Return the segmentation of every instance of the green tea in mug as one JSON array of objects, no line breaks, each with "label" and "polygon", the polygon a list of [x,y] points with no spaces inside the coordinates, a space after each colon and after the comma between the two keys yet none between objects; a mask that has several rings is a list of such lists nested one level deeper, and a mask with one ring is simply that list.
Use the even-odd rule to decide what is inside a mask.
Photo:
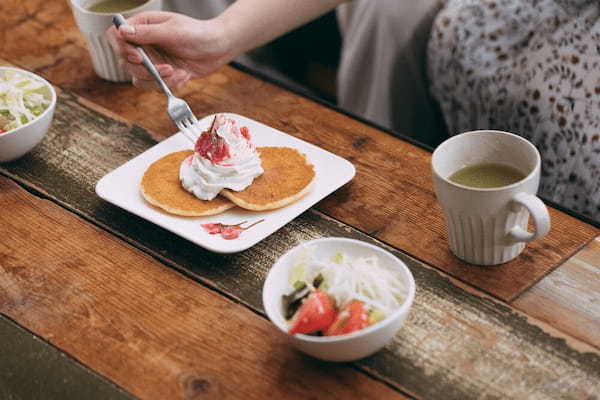
[{"label": "green tea in mug", "polygon": [[127,11],[138,7],[142,5],[149,0],[102,0],[87,8],[89,11],[99,13],[118,13]]},{"label": "green tea in mug", "polygon": [[525,178],[525,174],[513,167],[504,164],[488,163],[482,163],[462,168],[452,174],[448,179],[455,183],[476,188],[492,188],[506,186],[517,182]]}]

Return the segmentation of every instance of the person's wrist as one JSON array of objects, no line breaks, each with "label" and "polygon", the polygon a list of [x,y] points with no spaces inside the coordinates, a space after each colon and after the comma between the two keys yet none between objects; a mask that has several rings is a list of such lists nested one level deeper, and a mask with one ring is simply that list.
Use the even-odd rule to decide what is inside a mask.
[{"label": "person's wrist", "polygon": [[239,23],[237,24],[230,18],[229,13],[225,12],[210,20],[215,24],[214,30],[219,36],[219,42],[224,46],[228,59],[233,59],[241,53],[245,51],[243,38],[240,34]]}]

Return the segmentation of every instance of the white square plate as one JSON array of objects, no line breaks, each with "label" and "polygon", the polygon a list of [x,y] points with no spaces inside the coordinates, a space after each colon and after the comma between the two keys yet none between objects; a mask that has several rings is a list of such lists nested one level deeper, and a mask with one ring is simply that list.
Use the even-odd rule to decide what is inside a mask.
[{"label": "white square plate", "polygon": [[[355,168],[350,162],[318,147],[258,122],[240,115],[226,113],[226,115],[236,120],[239,126],[247,126],[252,136],[253,142],[256,146],[285,146],[294,148],[306,155],[308,159],[315,167],[316,177],[310,192],[298,201],[280,209],[262,212],[248,211],[236,207],[218,215],[206,217],[180,217],[166,213],[148,204],[141,195],[139,185],[144,172],[153,162],[170,153],[191,148],[189,141],[180,132],[161,142],[104,176],[96,185],[96,193],[103,199],[164,228],[208,250],[219,253],[233,253],[242,251],[254,245],[276,231],[297,216],[352,179],[355,174]],[[210,235],[203,230],[201,224],[216,222],[227,224],[237,224],[243,221],[254,222],[261,219],[265,220],[243,233],[237,239],[227,240],[218,235]],[[210,115],[199,121],[201,131],[208,129],[215,115]]]}]

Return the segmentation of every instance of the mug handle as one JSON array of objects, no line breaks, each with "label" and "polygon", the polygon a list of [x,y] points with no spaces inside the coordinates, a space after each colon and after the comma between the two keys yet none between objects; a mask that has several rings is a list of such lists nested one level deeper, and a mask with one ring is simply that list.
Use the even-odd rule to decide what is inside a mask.
[{"label": "mug handle", "polygon": [[515,195],[511,201],[511,208],[516,212],[520,206],[524,206],[528,211],[532,217],[535,229],[534,232],[530,232],[518,226],[513,226],[508,233],[508,239],[515,242],[531,242],[542,238],[550,231],[550,218],[547,207],[545,205],[537,196],[521,192]]}]

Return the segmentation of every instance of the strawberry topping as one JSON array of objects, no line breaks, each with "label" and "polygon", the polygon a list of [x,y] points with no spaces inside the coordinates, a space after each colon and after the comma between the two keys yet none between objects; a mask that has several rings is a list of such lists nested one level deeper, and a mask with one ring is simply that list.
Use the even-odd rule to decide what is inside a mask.
[{"label": "strawberry topping", "polygon": [[195,145],[195,152],[212,163],[217,164],[231,157],[229,146],[226,141],[219,137],[214,133],[205,130],[199,137]]},{"label": "strawberry topping", "polygon": [[240,132],[243,137],[248,141],[250,142],[251,141],[251,137],[249,131],[250,130],[246,127],[244,126],[240,128]]}]

